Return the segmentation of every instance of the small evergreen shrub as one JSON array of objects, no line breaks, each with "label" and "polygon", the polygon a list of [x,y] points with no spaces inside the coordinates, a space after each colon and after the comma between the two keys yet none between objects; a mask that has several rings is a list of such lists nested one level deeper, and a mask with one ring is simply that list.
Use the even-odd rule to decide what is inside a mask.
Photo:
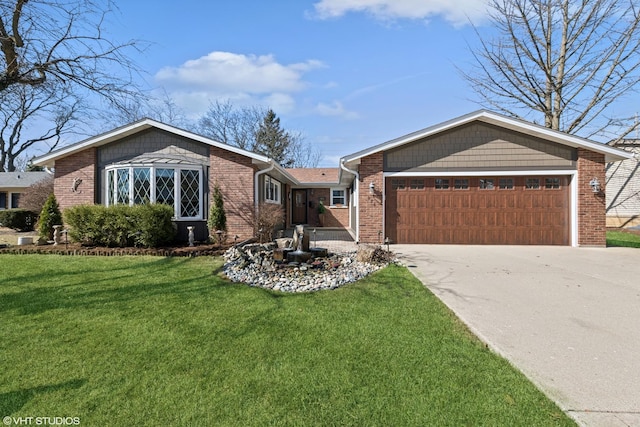
[{"label": "small evergreen shrub", "polygon": [[20,231],[33,231],[37,218],[37,214],[31,211],[24,209],[11,209],[7,210],[0,210],[0,225],[9,228]]},{"label": "small evergreen shrub", "polygon": [[82,205],[65,209],[64,214],[65,221],[69,228],[69,236],[72,240],[87,244],[110,247],[130,247],[134,246],[147,247],[158,247],[172,243],[175,239],[176,231],[172,221],[173,209],[169,206],[162,204],[146,204],[134,206],[116,205],[108,207],[100,205]]},{"label": "small evergreen shrub", "polygon": [[63,223],[62,215],[59,208],[55,195],[52,192],[47,198],[41,211],[38,221],[38,231],[40,236],[47,240],[52,240],[54,231],[53,225],[62,225]]},{"label": "small evergreen shrub", "polygon": [[[217,244],[222,244],[226,239],[226,233],[227,229],[226,224],[226,215],[224,207],[224,203],[222,193],[217,183],[214,187],[213,198],[209,213],[209,217],[207,223],[209,230],[210,236],[215,240]],[[224,232],[218,237],[216,231],[220,231]]]}]

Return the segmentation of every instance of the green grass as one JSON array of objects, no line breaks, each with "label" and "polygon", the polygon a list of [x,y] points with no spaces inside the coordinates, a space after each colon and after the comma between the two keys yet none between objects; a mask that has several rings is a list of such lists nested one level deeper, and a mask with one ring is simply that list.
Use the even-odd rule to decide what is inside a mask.
[{"label": "green grass", "polygon": [[628,247],[640,248],[640,235],[625,232],[613,231],[606,231],[606,242],[607,246]]},{"label": "green grass", "polygon": [[447,309],[404,268],[393,266],[339,290],[297,295],[276,293],[227,282],[211,273],[219,269],[222,261],[210,258],[92,257],[63,257],[51,255],[0,255],[0,370],[0,416],[48,416],[79,417],[82,425],[322,426],[535,425],[575,425],[564,414],[511,365],[485,348]]}]

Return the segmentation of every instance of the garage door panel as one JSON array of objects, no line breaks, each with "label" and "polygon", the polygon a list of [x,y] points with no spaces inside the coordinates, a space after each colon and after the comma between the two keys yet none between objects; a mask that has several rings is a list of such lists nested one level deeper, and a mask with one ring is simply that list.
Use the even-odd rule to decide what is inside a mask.
[{"label": "garage door panel", "polygon": [[480,178],[464,178],[469,184],[469,189],[453,189],[455,178],[449,178],[450,187],[445,189],[435,189],[435,178],[424,178],[424,187],[407,187],[397,190],[387,183],[386,214],[385,229],[388,237],[393,241],[401,243],[495,244],[543,244],[568,245],[570,236],[569,200],[568,177],[560,177],[560,188],[545,188],[544,177],[538,177],[540,184],[539,188],[526,188],[527,177],[515,177],[512,187],[498,188],[499,177],[492,178],[495,185],[491,188],[479,188]]}]

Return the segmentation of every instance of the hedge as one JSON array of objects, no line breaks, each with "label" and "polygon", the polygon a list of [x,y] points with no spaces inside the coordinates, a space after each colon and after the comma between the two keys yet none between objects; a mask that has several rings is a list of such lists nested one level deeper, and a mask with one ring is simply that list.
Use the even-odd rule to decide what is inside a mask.
[{"label": "hedge", "polygon": [[79,242],[98,246],[113,247],[159,247],[173,243],[176,235],[176,230],[172,221],[173,211],[172,207],[161,204],[146,204],[133,206],[119,205],[106,207],[99,205],[81,205],[65,209],[63,213],[64,221],[69,230],[68,235],[70,239]]},{"label": "hedge", "polygon": [[20,231],[33,231],[38,217],[38,214],[25,209],[10,209],[8,210],[0,210],[0,225],[9,228]]}]

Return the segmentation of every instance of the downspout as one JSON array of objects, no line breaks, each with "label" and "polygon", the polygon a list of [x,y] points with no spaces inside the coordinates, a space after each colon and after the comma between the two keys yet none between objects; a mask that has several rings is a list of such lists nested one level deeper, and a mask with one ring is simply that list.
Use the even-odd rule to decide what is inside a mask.
[{"label": "downspout", "polygon": [[264,170],[259,171],[255,173],[254,182],[254,210],[256,215],[258,214],[259,204],[259,177],[262,175],[271,171],[275,168],[275,164],[272,159],[271,161],[270,159],[271,165],[271,166]]},{"label": "downspout", "polygon": [[[354,195],[359,199],[359,187],[360,187],[359,182],[359,174],[357,171],[349,169],[344,165],[344,162],[341,158],[340,163],[340,169],[355,175],[355,190]],[[360,204],[359,200],[358,201],[355,211],[356,218],[355,219],[355,225],[356,243],[360,242],[359,241],[359,220]],[[341,177],[339,177],[339,182],[341,181]],[[353,200],[350,201],[353,203]]]}]

